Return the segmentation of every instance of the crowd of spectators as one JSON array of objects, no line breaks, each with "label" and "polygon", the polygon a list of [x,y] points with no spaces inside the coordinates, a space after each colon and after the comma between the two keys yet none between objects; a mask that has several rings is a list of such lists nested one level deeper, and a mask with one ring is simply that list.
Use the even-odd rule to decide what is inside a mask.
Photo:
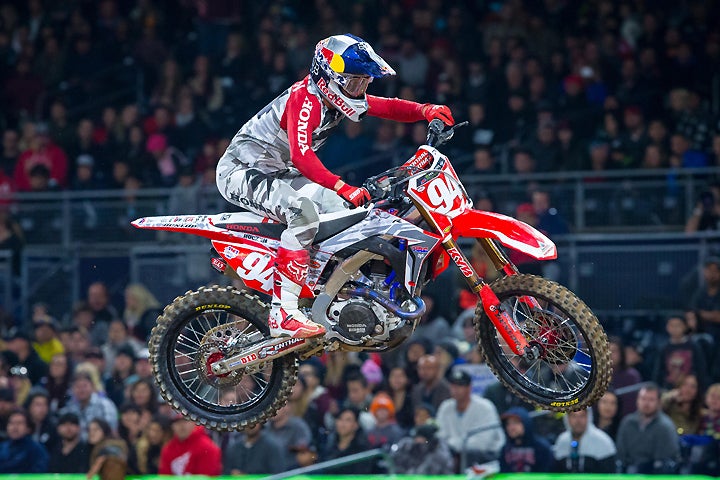
[{"label": "crowd of spectators", "polygon": [[[667,318],[665,335],[655,337],[656,348],[640,349],[637,344],[625,345],[619,337],[610,337],[613,371],[610,389],[590,408],[561,416],[537,410],[490,377],[476,346],[472,304],[456,319],[447,319],[434,308],[437,294],[430,290],[424,297],[429,308],[409,342],[394,351],[381,354],[334,352],[302,362],[288,402],[268,421],[241,432],[219,433],[194,424],[170,408],[159,395],[147,347],[149,327],[161,310],[158,302],[143,284],[128,284],[120,309],[113,306],[105,284],[96,281],[68,315],[55,319],[45,304],[34,305],[30,329],[12,328],[0,340],[0,473],[50,472],[99,474],[104,479],[120,478],[125,474],[224,474],[276,473],[377,448],[387,448],[399,472],[423,474],[452,474],[463,467],[496,468],[503,472],[696,473],[720,475],[720,357],[714,347],[713,319],[720,314],[720,304],[708,304],[708,298],[717,298],[720,285],[720,260],[711,259],[705,266],[705,281],[687,311]],[[324,473],[382,473],[387,465],[374,460],[325,469]],[[222,389],[218,403],[232,406],[245,386]]]},{"label": "crowd of spectators", "polygon": [[[4,2],[0,17],[0,82],[3,86],[1,181],[5,188],[20,191],[174,186],[185,173],[195,182],[212,182],[214,165],[241,124],[292,83],[307,74],[315,42],[333,33],[348,31],[366,38],[399,74],[371,85],[371,93],[450,105],[459,121],[467,119],[471,126],[459,132],[452,147],[465,161],[460,167],[465,174],[587,170],[680,168],[717,165],[720,149],[717,79],[720,72],[720,32],[711,20],[719,14],[717,4],[700,1],[652,3],[626,0],[454,2],[381,0],[360,2],[202,2],[190,0],[42,2]],[[405,155],[423,141],[423,125],[400,125],[368,119],[362,123],[347,122],[320,153],[328,167],[351,175],[368,173],[363,162],[374,155]]]},{"label": "crowd of spectators", "polygon": [[[720,17],[716,2],[582,0],[451,2],[432,0],[213,2],[186,0],[27,1],[4,2],[0,8],[0,62],[2,151],[0,155],[0,194],[43,191],[213,186],[215,163],[241,124],[294,81],[306,75],[316,40],[345,30],[366,38],[399,74],[371,84],[371,93],[450,105],[457,119],[471,122],[452,143],[462,175],[718,166],[720,157],[717,80],[720,74],[720,31],[712,19]],[[450,473],[458,471],[464,457],[471,464],[497,460],[502,471],[720,473],[720,357],[713,346],[720,337],[720,264],[711,260],[704,267],[704,282],[683,313],[667,319],[666,329],[641,346],[612,341],[614,372],[611,388],[593,408],[561,417],[539,414],[496,382],[480,386],[469,372],[481,363],[467,309],[458,318],[427,315],[411,342],[393,354],[368,356],[337,352],[303,363],[290,401],[266,425],[230,434],[216,434],[188,422],[160,401],[144,346],[160,305],[143,285],[128,285],[120,310],[111,305],[106,286],[95,282],[71,312],[55,312],[52,305],[40,305],[0,342],[0,472],[99,473],[105,479],[128,473],[216,474],[270,473],[383,446],[390,448],[399,470],[409,473]],[[327,166],[350,175],[367,174],[366,158],[401,160],[424,139],[425,125],[400,125],[367,119],[361,123],[345,122],[320,153]],[[569,226],[549,213],[547,193],[535,192],[512,214],[530,215],[552,233],[567,233]],[[720,193],[711,187],[688,222],[687,230],[719,228]],[[34,221],[1,213],[1,246],[16,251],[22,236],[16,225]],[[349,473],[378,472],[383,467],[371,462],[334,470]],[[475,427],[486,429],[466,443],[464,434]]]}]

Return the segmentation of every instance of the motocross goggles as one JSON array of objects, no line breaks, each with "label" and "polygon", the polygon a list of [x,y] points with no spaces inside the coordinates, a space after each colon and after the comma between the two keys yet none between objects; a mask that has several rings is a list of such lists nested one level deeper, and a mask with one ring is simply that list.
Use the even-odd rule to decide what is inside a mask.
[{"label": "motocross goggles", "polygon": [[365,93],[369,84],[373,79],[373,77],[366,75],[357,75],[343,74],[342,76],[345,80],[344,84],[341,86],[344,92],[351,98],[361,98]]}]

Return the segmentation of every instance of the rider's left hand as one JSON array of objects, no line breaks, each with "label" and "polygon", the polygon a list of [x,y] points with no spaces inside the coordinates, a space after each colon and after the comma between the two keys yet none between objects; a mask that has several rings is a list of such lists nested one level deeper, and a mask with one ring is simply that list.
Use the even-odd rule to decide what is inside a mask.
[{"label": "rider's left hand", "polygon": [[342,183],[340,187],[336,191],[337,194],[355,207],[359,207],[364,205],[370,201],[371,199],[369,192],[364,187],[355,187],[346,183]]},{"label": "rider's left hand", "polygon": [[452,116],[450,108],[446,105],[424,104],[422,107],[421,112],[428,122],[434,119],[440,119],[445,125],[450,126],[454,125],[455,122]]}]

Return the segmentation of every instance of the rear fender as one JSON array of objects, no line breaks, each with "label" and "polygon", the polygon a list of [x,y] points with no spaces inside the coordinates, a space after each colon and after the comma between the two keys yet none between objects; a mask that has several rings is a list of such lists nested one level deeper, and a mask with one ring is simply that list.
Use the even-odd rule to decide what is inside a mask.
[{"label": "rear fender", "polygon": [[479,238],[491,238],[496,240],[506,247],[519,251],[538,260],[551,260],[557,258],[557,252],[555,244],[546,236],[532,226],[511,217],[498,213],[471,209],[467,209],[463,213],[452,219],[453,226],[451,232],[454,238],[462,237]]},{"label": "rear fender", "polygon": [[232,232],[225,229],[219,228],[214,225],[216,218],[220,215],[177,215],[173,216],[160,216],[140,218],[130,223],[135,227],[141,229],[156,230],[160,230],[190,234],[218,240],[237,241],[240,233]]}]

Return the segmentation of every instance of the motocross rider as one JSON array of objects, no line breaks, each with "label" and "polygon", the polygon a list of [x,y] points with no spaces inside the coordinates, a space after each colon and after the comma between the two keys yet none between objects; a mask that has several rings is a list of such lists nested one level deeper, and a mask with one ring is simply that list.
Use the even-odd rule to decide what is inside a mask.
[{"label": "motocross rider", "polygon": [[345,200],[353,208],[361,206],[371,200],[366,188],[351,186],[325,168],[315,152],[345,117],[357,123],[365,115],[403,122],[439,119],[448,125],[455,124],[450,109],[443,105],[421,104],[396,98],[378,97],[366,94],[367,85],[375,78],[395,75],[395,71],[361,38],[345,33],[324,39],[317,44],[309,75],[286,90],[242,126],[219,161],[217,169],[217,185],[225,200],[288,225],[281,235],[273,276],[273,294],[268,323],[271,335],[304,338],[325,334],[325,328],[309,319],[298,309],[298,298],[309,268],[309,251],[319,226],[319,214],[346,209]]}]

